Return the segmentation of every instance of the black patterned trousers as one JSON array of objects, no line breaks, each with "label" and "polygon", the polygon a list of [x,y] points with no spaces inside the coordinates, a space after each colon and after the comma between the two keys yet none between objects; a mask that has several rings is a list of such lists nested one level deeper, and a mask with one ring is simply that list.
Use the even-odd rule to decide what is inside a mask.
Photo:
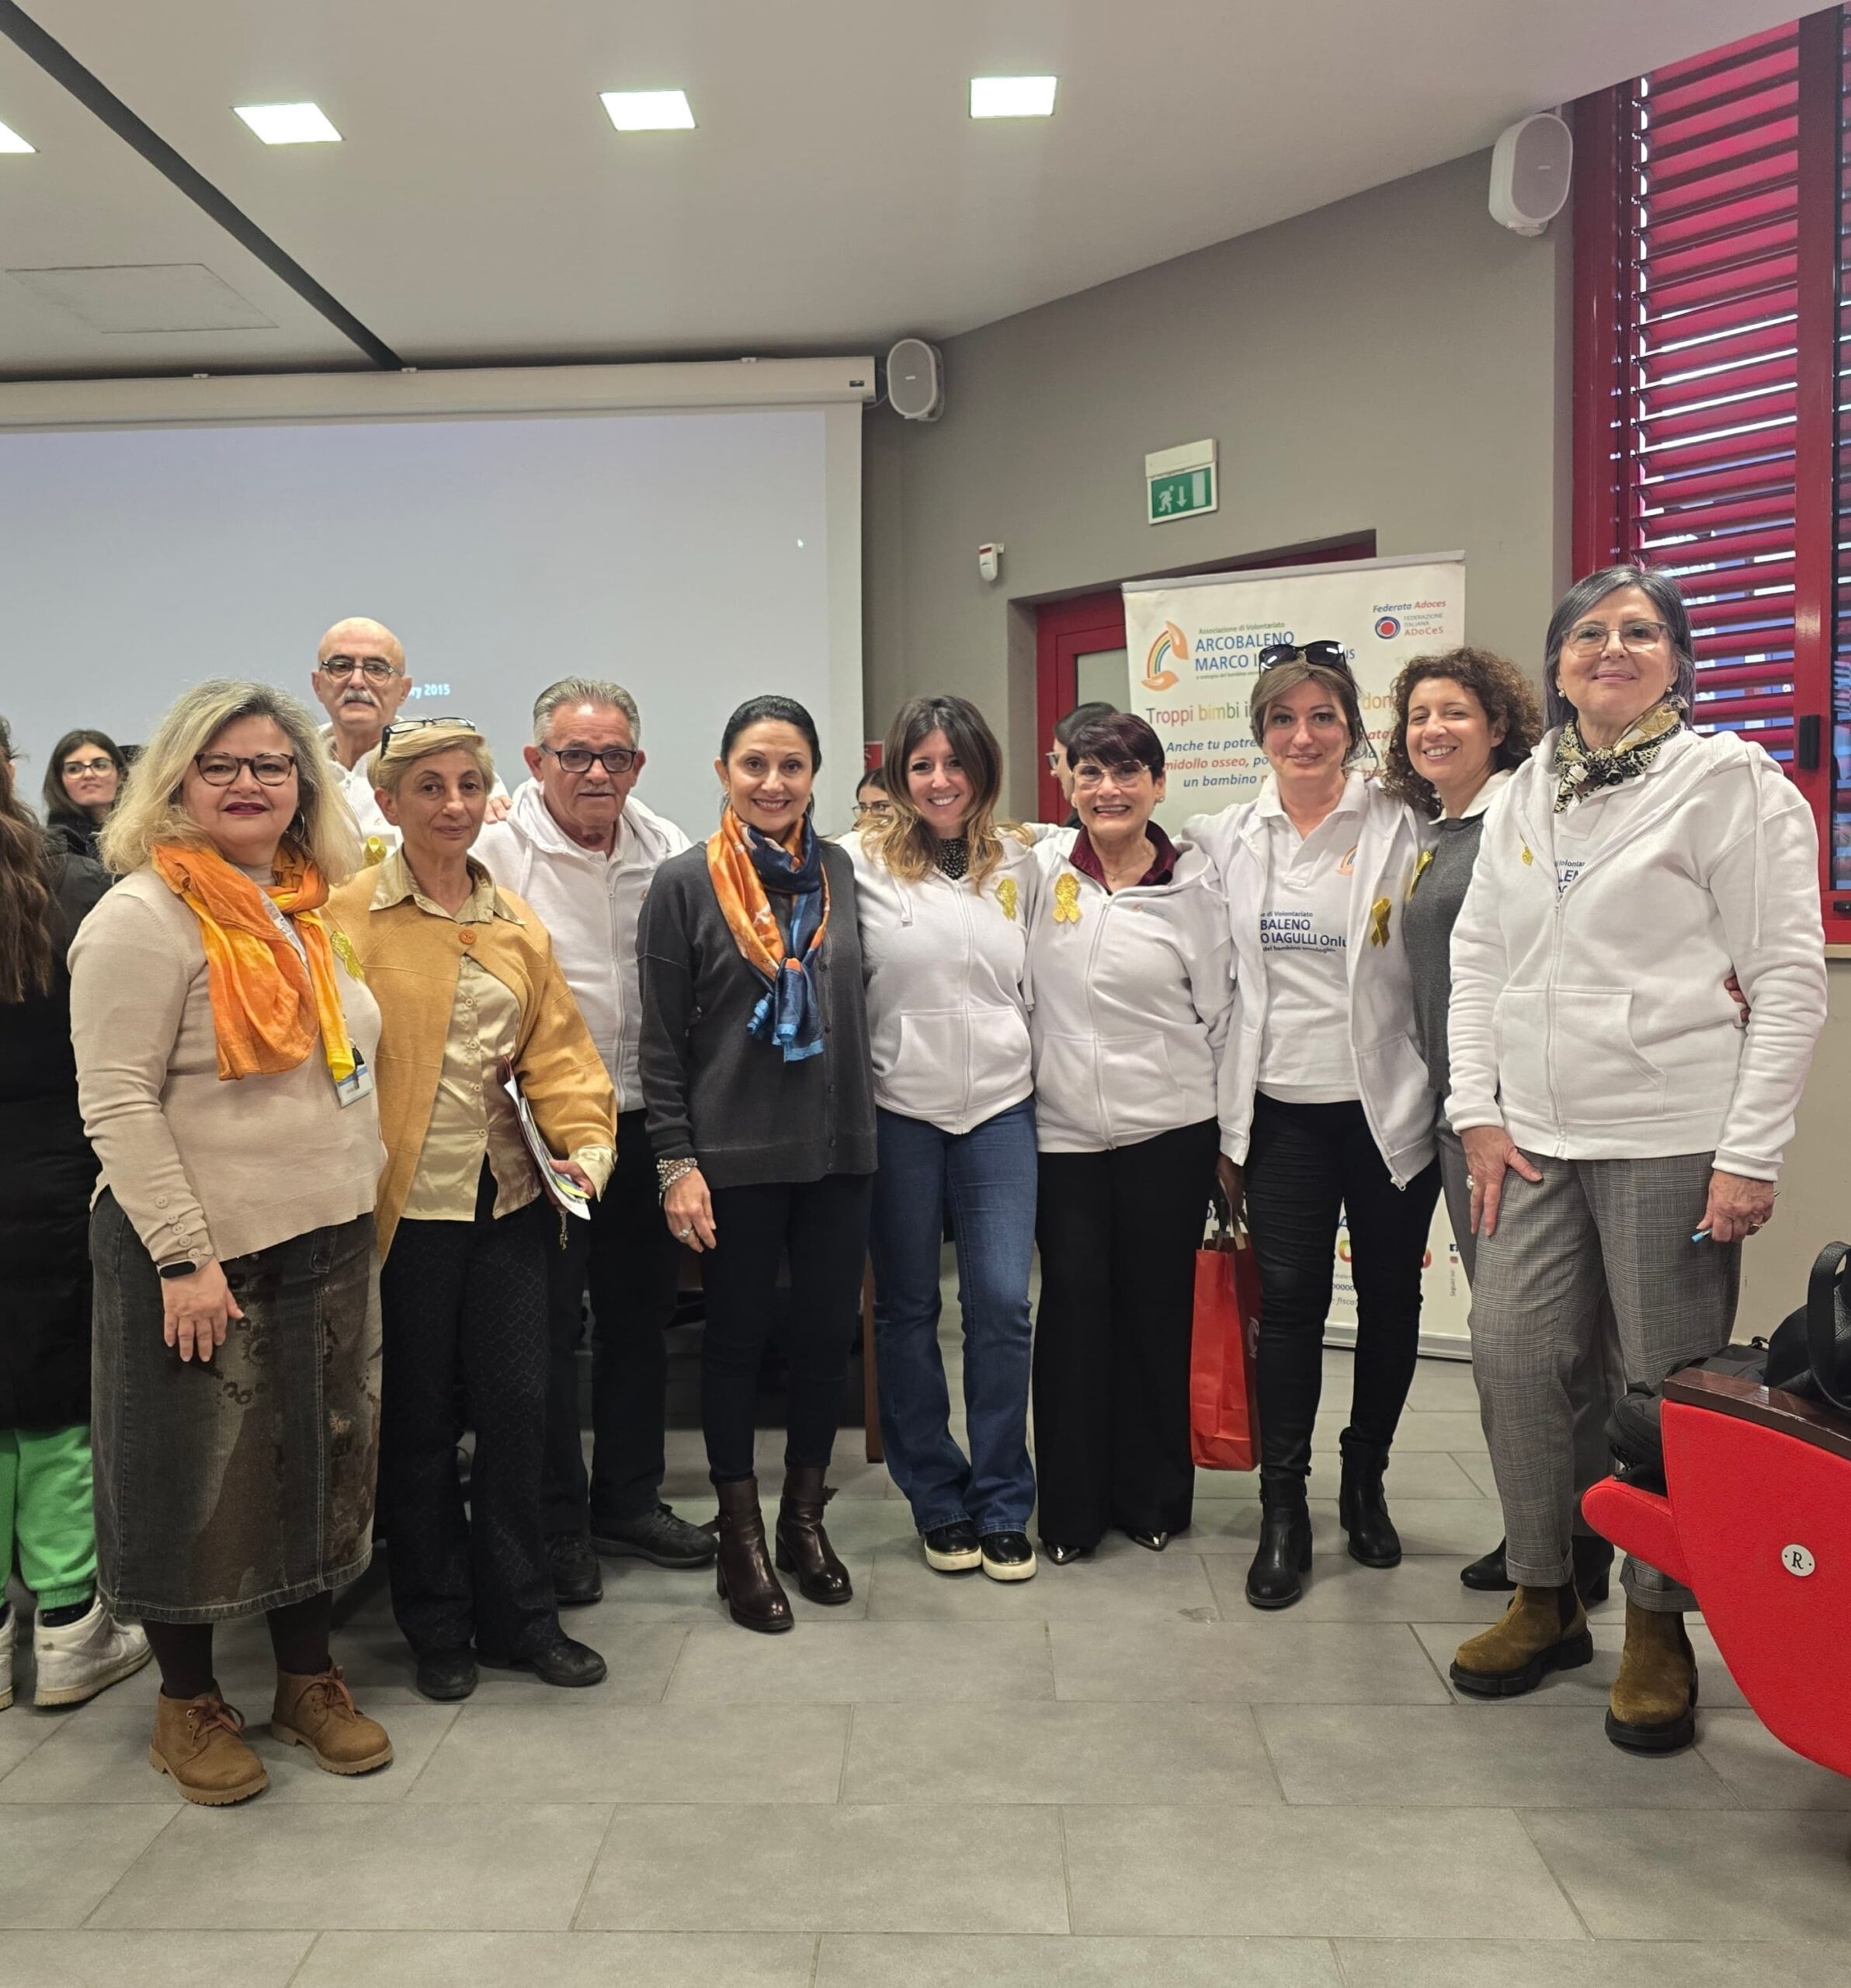
[{"label": "black patterned trousers", "polygon": [[[380,1486],[394,1618],[418,1655],[475,1646],[489,1657],[526,1656],[560,1639],[540,1515],[548,1349],[547,1249],[557,1246],[557,1215],[543,1198],[497,1220],[493,1181],[485,1165],[473,1222],[405,1220],[398,1225],[380,1278],[384,1327]],[[476,1437],[467,1516],[457,1472],[458,1380]]]}]

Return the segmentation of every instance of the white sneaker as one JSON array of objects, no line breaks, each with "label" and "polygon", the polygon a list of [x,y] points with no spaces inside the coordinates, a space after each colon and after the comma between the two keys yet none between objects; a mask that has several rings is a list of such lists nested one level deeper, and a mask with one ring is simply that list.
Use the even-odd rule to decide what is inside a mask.
[{"label": "white sneaker", "polygon": [[69,1624],[48,1628],[40,1618],[35,1626],[33,1644],[36,1668],[35,1703],[40,1707],[81,1704],[142,1668],[152,1655],[144,1631],[138,1625],[118,1623],[104,1607],[99,1596],[83,1617]]},{"label": "white sneaker", "polygon": [[16,1640],[17,1609],[9,1607],[4,1624],[0,1624],[0,1710],[10,1707],[13,1698],[12,1666]]}]

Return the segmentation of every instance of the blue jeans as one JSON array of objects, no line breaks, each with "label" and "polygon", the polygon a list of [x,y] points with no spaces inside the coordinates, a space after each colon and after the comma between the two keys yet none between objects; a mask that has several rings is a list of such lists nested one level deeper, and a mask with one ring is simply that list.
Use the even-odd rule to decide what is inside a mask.
[{"label": "blue jeans", "polygon": [[[968,1518],[981,1533],[1026,1530],[1035,1496],[1033,1472],[1026,1445],[1032,1339],[1029,1298],[1037,1202],[1037,1152],[1033,1101],[1026,1099],[961,1135],[882,1110],[877,1112],[879,1155],[870,1238],[875,1278],[874,1317],[882,1433],[888,1468],[908,1500],[921,1534]],[[953,1215],[963,1320],[968,1459],[950,1435],[947,1384],[938,1343],[940,1249],[946,1204]]]}]

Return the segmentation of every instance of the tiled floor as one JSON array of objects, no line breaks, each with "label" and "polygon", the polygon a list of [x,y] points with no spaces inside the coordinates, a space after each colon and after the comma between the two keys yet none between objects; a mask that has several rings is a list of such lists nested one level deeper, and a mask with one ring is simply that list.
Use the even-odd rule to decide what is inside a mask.
[{"label": "tiled floor", "polygon": [[[272,1790],[235,1812],[186,1809],[146,1764],[151,1671],[72,1714],[37,1713],[23,1695],[0,1729],[0,1983],[276,1985],[622,1983],[625,1988],[1782,1988],[1851,1980],[1851,1785],[1787,1754],[1748,1713],[1700,1628],[1704,1705],[1696,1750],[1660,1762],[1617,1753],[1600,1724],[1620,1641],[1618,1600],[1599,1612],[1597,1661],[1517,1705],[1458,1703],[1443,1679],[1453,1646],[1501,1605],[1460,1587],[1457,1568],[1499,1533],[1466,1368],[1423,1362],[1388,1486],[1409,1557],[1386,1574],[1346,1559],[1332,1501],[1348,1356],[1332,1353],[1314,1489],[1318,1554],[1305,1604],[1282,1617],[1255,1614],[1239,1592],[1257,1517],[1252,1480],[1203,1475],[1196,1529],[1159,1558],[1123,1541],[1019,1587],[928,1573],[884,1471],[861,1462],[860,1431],[844,1432],[830,1523],[857,1587],[847,1608],[797,1607],[794,1634],[755,1638],[723,1620],[709,1578],[611,1566],[606,1602],[571,1621],[612,1663],[606,1687],[568,1695],[498,1673],[460,1709],[422,1701],[382,1597],[369,1601],[339,1646],[362,1701],[390,1726],[398,1758],[379,1776],[339,1781],[268,1740],[266,1644],[249,1624],[224,1635],[221,1681],[252,1716]],[[708,1510],[697,1435],[673,1435],[669,1493],[696,1517]]]}]

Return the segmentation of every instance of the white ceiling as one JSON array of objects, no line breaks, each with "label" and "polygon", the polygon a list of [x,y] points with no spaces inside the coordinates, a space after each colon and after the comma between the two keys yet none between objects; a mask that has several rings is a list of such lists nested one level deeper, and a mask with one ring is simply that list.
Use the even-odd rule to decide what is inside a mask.
[{"label": "white ceiling", "polygon": [[[1792,16],[1782,0],[26,0],[26,11],[408,363],[492,363],[880,348],[902,332],[944,337],[1486,146],[1515,117]],[[274,321],[275,329],[151,334],[96,332],[0,276],[0,375],[364,365],[356,348],[5,40],[0,40],[0,116],[39,148],[35,157],[0,157],[0,267],[202,262]],[[1053,120],[981,124],[965,114],[971,75],[1054,72],[1061,79]],[[315,99],[345,135],[341,145],[266,148],[231,113],[235,103]],[[674,86],[687,89],[700,130],[620,137],[599,106],[599,90]]]}]

